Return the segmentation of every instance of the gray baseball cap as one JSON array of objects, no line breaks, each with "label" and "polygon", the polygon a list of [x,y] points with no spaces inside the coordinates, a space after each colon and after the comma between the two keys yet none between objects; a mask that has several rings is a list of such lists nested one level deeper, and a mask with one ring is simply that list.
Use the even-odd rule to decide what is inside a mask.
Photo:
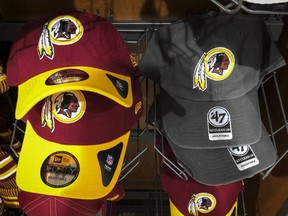
[{"label": "gray baseball cap", "polygon": [[162,125],[168,138],[179,147],[187,147],[211,149],[254,144],[260,141],[262,133],[262,125],[257,92],[264,76],[284,65],[285,62],[274,42],[261,16],[246,15],[242,14],[229,15],[220,13],[216,15],[205,14],[194,16],[190,20],[177,22],[159,29],[153,35],[139,64],[140,69],[144,75],[159,84],[162,89],[159,97],[162,115]]},{"label": "gray baseball cap", "polygon": [[[277,152],[263,124],[261,125],[262,131],[260,140],[252,145],[244,144],[232,147],[212,148],[211,149],[205,148],[198,148],[197,145],[193,145],[194,141],[190,139],[190,145],[180,145],[170,138],[169,134],[162,128],[163,124],[162,123],[163,117],[160,103],[163,103],[159,99],[159,95],[158,95],[151,106],[148,113],[147,123],[156,127],[162,132],[165,139],[163,139],[163,145],[169,145],[176,159],[176,162],[173,158],[174,163],[179,163],[194,180],[206,185],[221,185],[230,183],[252,177],[267,169],[273,165],[277,159]],[[171,154],[166,155],[171,161]]]}]

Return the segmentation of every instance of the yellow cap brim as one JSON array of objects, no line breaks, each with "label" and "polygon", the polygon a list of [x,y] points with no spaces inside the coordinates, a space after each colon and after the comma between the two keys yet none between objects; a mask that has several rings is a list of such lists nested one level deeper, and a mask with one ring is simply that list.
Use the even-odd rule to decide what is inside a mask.
[{"label": "yellow cap brim", "polygon": [[[185,215],[181,213],[170,199],[169,200],[170,212],[171,216],[183,216]],[[188,213],[188,208],[187,211]]]},{"label": "yellow cap brim", "polygon": [[[126,76],[103,70],[96,68],[80,66],[75,67],[67,67],[59,68],[42,73],[36,76],[31,78],[18,86],[18,95],[16,107],[15,114],[16,119],[20,119],[37,103],[44,98],[55,93],[63,91],[80,90],[94,92],[100,94],[109,98],[113,100],[123,106],[128,108],[132,106],[133,100],[131,85],[131,78]],[[48,78],[59,71],[70,70],[74,69],[86,72],[89,76],[89,78],[85,80],[74,82],[65,83],[54,85],[49,85],[45,84]],[[113,83],[108,77],[107,74],[118,79],[126,82],[128,86],[127,94],[125,97],[121,96]]]},{"label": "yellow cap brim", "polygon": [[[26,126],[26,130],[22,148],[19,159],[18,167],[16,175],[16,180],[17,184],[21,190],[29,192],[57,196],[82,199],[98,199],[104,197],[113,190],[118,180],[121,170],[130,134],[130,131],[118,138],[106,143],[91,145],[67,145],[51,142],[44,139],[37,135],[28,119]],[[57,157],[54,157],[53,166],[47,167],[47,159],[56,154],[60,154],[58,156],[59,161],[56,161]],[[119,145],[122,146],[118,161],[113,160],[115,150]],[[109,154],[110,160],[110,165],[108,158],[102,156],[105,151]],[[101,156],[105,163],[98,163]],[[103,177],[103,173],[108,173],[108,177],[109,181],[107,181],[107,175]],[[111,175],[111,169],[116,171]],[[65,157],[66,154],[66,161],[64,161]],[[109,179],[109,174],[112,177]],[[109,152],[110,149],[114,149]],[[113,162],[115,167],[113,168]],[[43,174],[45,177],[43,180]]]}]

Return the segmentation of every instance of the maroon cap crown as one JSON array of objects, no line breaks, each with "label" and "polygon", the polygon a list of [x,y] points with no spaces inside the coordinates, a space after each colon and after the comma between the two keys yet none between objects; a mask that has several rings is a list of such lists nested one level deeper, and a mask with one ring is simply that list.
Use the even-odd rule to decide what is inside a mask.
[{"label": "maroon cap crown", "polygon": [[29,22],[21,28],[13,45],[11,50],[7,67],[8,83],[11,86],[16,86],[39,74],[56,68],[76,66],[84,66],[102,69],[112,72],[131,77],[140,75],[137,67],[133,67],[130,60],[130,53],[126,45],[121,36],[111,22],[102,17],[87,13],[78,11],[62,11]]},{"label": "maroon cap crown", "polygon": [[121,184],[117,183],[111,192],[107,196],[100,199],[90,200],[75,199],[60,197],[46,195],[26,192],[27,191],[21,191],[19,194],[19,200],[21,209],[29,216],[40,216],[38,215],[47,216],[59,216],[63,215],[76,216],[95,216],[101,209],[104,205],[107,200],[117,201],[122,199],[125,195],[125,191],[123,189]]}]

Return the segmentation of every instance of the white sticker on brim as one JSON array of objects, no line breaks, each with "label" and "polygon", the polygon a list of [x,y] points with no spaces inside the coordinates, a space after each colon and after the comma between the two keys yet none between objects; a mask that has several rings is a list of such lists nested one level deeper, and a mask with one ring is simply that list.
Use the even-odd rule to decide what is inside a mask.
[{"label": "white sticker on brim", "polygon": [[250,146],[251,145],[242,145],[244,146],[240,146],[228,148],[228,151],[230,154],[238,169],[241,171],[248,169],[255,166],[259,164],[259,161],[257,157]]},{"label": "white sticker on brim", "polygon": [[64,151],[59,151],[53,153],[48,156],[42,164],[40,173],[42,181],[47,185],[54,188],[61,188],[66,187],[72,184],[77,179],[80,172],[80,167],[79,162],[75,156],[68,152]]},{"label": "white sticker on brim", "polygon": [[207,116],[207,123],[209,140],[213,141],[220,140],[230,140],[233,138],[231,122],[230,114],[229,113],[225,108],[217,106],[218,107],[214,107],[208,111]]}]

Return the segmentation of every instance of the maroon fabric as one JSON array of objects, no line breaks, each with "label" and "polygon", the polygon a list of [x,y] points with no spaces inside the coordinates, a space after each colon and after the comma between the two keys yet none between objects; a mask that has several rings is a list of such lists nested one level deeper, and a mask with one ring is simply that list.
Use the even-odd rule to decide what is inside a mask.
[{"label": "maroon fabric", "polygon": [[73,199],[46,195],[31,193],[23,191],[19,192],[19,200],[20,206],[23,210],[27,216],[72,216],[95,216],[97,212],[98,212],[104,207],[107,200],[117,201],[122,199],[125,195],[125,191],[123,190],[122,186],[119,182],[115,187],[111,193],[101,199],[93,200],[87,200]]},{"label": "maroon fabric", "polygon": [[[143,111],[142,107],[136,114],[134,108],[136,103],[142,100],[142,95],[140,81],[133,82],[133,103],[132,108],[126,108],[122,106],[110,99],[101,95],[85,91],[82,91],[86,101],[86,110],[81,118],[75,122],[67,124],[59,122],[55,117],[54,120],[55,123],[53,132],[47,127],[42,127],[41,116],[40,116],[44,101],[41,101],[32,108],[24,118],[29,120],[37,134],[48,141],[70,145],[77,144],[99,144],[111,141],[127,133],[140,117]],[[80,105],[82,101],[78,101]]]},{"label": "maroon fabric", "polygon": [[[189,176],[187,182],[179,177],[168,167],[165,165],[163,165],[160,172],[161,180],[161,185],[164,191],[166,191],[170,199],[177,209],[184,215],[191,215],[187,213],[189,209],[188,205],[192,203],[191,202],[192,196],[198,197],[202,197],[201,199],[212,201],[211,206],[205,206],[207,209],[205,213],[202,213],[198,211],[198,215],[209,216],[222,215],[226,215],[231,209],[235,202],[236,202],[240,192],[244,189],[244,185],[242,181],[238,181],[230,184],[214,186],[210,186],[199,183]],[[161,137],[160,135],[157,135],[157,140],[156,145],[159,149],[163,148],[165,152],[165,156],[169,158],[171,161],[175,162],[175,157],[165,137]],[[211,197],[215,197],[215,201],[212,200]]]},{"label": "maroon fabric", "polygon": [[[102,17],[84,12],[76,11],[63,11],[54,13],[29,22],[21,28],[15,41],[12,46],[7,66],[7,81],[9,86],[17,86],[29,79],[41,73],[57,68],[75,66],[85,66],[97,68],[124,75],[131,77],[139,76],[140,72],[138,68],[132,66],[130,58],[130,53],[125,43],[113,24],[109,21]],[[50,41],[53,50],[53,56],[49,58],[45,56],[41,58],[37,52],[39,39],[45,25],[57,17],[63,15],[68,15],[77,19],[83,25],[83,36],[77,41],[69,44],[59,44]],[[51,37],[57,38],[51,33]],[[66,36],[66,41],[69,42]]]}]

